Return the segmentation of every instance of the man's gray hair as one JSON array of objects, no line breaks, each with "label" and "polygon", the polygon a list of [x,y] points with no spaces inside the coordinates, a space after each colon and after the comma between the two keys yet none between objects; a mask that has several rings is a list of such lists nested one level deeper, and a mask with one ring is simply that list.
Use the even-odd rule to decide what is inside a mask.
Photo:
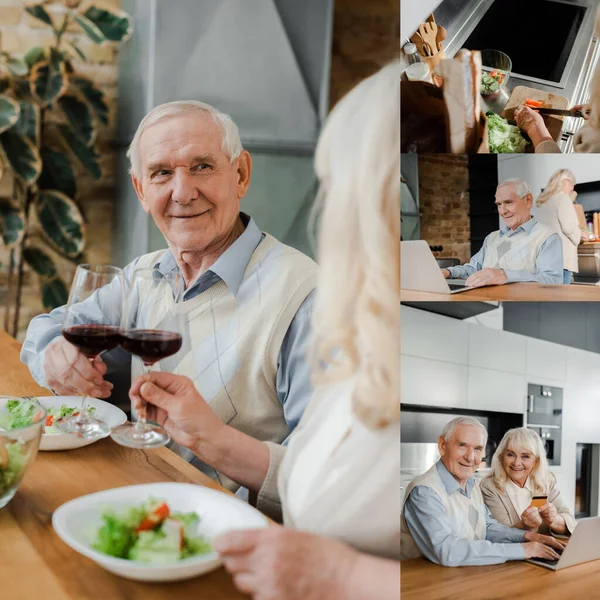
[{"label": "man's gray hair", "polygon": [[523,179],[517,178],[513,178],[502,181],[498,186],[498,188],[503,187],[507,185],[514,185],[516,190],[517,195],[522,198],[532,193],[529,184]]},{"label": "man's gray hair", "polygon": [[475,426],[480,428],[484,436],[484,446],[487,442],[488,432],[482,423],[476,419],[471,417],[457,417],[446,423],[442,431],[441,435],[447,443],[449,441],[456,428],[460,426]]},{"label": "man's gray hair", "polygon": [[215,123],[220,126],[222,133],[222,149],[228,157],[231,163],[241,154],[243,148],[237,126],[230,116],[222,112],[210,105],[199,101],[190,100],[186,101],[175,101],[156,106],[142,119],[127,152],[127,156],[130,161],[130,173],[139,178],[141,174],[140,139],[143,133],[147,128],[165,119],[185,114],[196,113],[210,115]]}]

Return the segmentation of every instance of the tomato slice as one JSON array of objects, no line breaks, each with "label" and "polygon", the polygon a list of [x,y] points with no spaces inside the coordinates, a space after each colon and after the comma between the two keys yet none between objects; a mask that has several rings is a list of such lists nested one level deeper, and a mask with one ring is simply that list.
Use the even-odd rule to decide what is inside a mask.
[{"label": "tomato slice", "polygon": [[45,423],[45,427],[46,425],[47,427],[52,426],[54,417],[53,415],[47,415]]}]

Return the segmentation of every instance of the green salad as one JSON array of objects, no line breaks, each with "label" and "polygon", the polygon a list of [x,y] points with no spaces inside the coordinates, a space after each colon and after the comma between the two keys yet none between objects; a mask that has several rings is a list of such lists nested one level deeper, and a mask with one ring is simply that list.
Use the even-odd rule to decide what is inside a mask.
[{"label": "green salad", "polygon": [[[34,401],[27,400],[9,400],[7,403],[7,411],[4,415],[0,416],[0,428],[7,430],[11,430],[25,427],[34,423],[38,408]],[[78,407],[69,407],[65,404],[61,404],[60,408],[47,408],[44,434],[50,435],[63,433],[54,425],[54,421],[60,418],[67,417],[78,414]],[[87,406],[87,414],[94,415],[96,408],[92,406]]]},{"label": "green salad", "polygon": [[520,129],[516,126],[508,124],[507,120],[492,112],[486,112],[488,128],[488,144],[491,153],[522,153],[529,142],[523,136]]},{"label": "green salad", "polygon": [[196,513],[182,513],[172,512],[164,500],[150,499],[139,507],[131,507],[119,515],[109,508],[102,513],[103,525],[98,531],[92,547],[100,552],[115,557],[153,564],[170,564],[189,557],[210,553],[212,549],[208,541],[198,531],[200,519]]},{"label": "green salad", "polygon": [[24,443],[20,442],[13,442],[15,443],[4,445],[0,445],[0,498],[17,482],[27,463],[28,458],[28,454],[23,452]]}]

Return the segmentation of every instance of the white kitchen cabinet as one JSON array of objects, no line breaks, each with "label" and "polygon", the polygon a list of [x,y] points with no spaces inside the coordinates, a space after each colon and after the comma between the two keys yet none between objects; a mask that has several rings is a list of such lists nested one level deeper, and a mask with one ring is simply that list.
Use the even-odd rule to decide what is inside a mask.
[{"label": "white kitchen cabinet", "polygon": [[401,403],[413,404],[451,408],[467,408],[467,366],[410,356],[401,356]]},{"label": "white kitchen cabinet", "polygon": [[527,344],[526,374],[529,382],[534,383],[545,384],[546,380],[550,379],[554,381],[565,381],[567,372],[567,347],[557,344],[533,338],[526,338]]},{"label": "white kitchen cabinet", "polygon": [[523,375],[476,367],[468,367],[467,408],[471,410],[494,411],[512,413],[523,413],[525,409],[525,402],[527,390],[525,376]]},{"label": "white kitchen cabinet", "polygon": [[527,337],[505,331],[492,329],[480,325],[469,324],[469,338],[468,361],[469,366],[484,368],[518,374],[525,375],[527,347]]},{"label": "white kitchen cabinet", "polygon": [[469,325],[460,320],[409,307],[401,306],[401,354],[467,365],[468,351],[468,331]]}]

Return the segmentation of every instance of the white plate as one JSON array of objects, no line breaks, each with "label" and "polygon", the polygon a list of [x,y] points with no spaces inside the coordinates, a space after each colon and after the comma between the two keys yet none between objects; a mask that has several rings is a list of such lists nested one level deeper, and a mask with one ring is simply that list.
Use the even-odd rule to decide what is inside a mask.
[{"label": "white plate", "polygon": [[116,488],[80,497],[63,504],[53,513],[52,524],[57,534],[67,545],[114,574],[133,580],[152,582],[162,582],[189,579],[214,570],[222,563],[216,552],[186,559],[172,565],[152,565],[109,556],[95,550],[91,546],[102,523],[101,513],[108,507],[118,511],[133,506],[138,506],[150,497],[165,500],[173,512],[196,512],[200,518],[199,532],[210,540],[220,534],[231,530],[265,528],[268,524],[267,519],[257,510],[233,496],[199,485],[169,482],[138,485]]},{"label": "white plate", "polygon": [[[44,451],[53,451],[74,449],[86,446],[98,440],[90,440],[70,434],[42,434],[39,450]],[[95,417],[105,422],[112,428],[126,422],[127,418],[125,413],[117,407],[107,402],[89,397],[87,401],[87,406],[93,406],[96,408]],[[61,404],[65,404],[69,407],[81,407],[82,403],[82,397],[78,396],[53,396],[43,397],[37,397],[38,402],[45,408],[60,408]]]}]

